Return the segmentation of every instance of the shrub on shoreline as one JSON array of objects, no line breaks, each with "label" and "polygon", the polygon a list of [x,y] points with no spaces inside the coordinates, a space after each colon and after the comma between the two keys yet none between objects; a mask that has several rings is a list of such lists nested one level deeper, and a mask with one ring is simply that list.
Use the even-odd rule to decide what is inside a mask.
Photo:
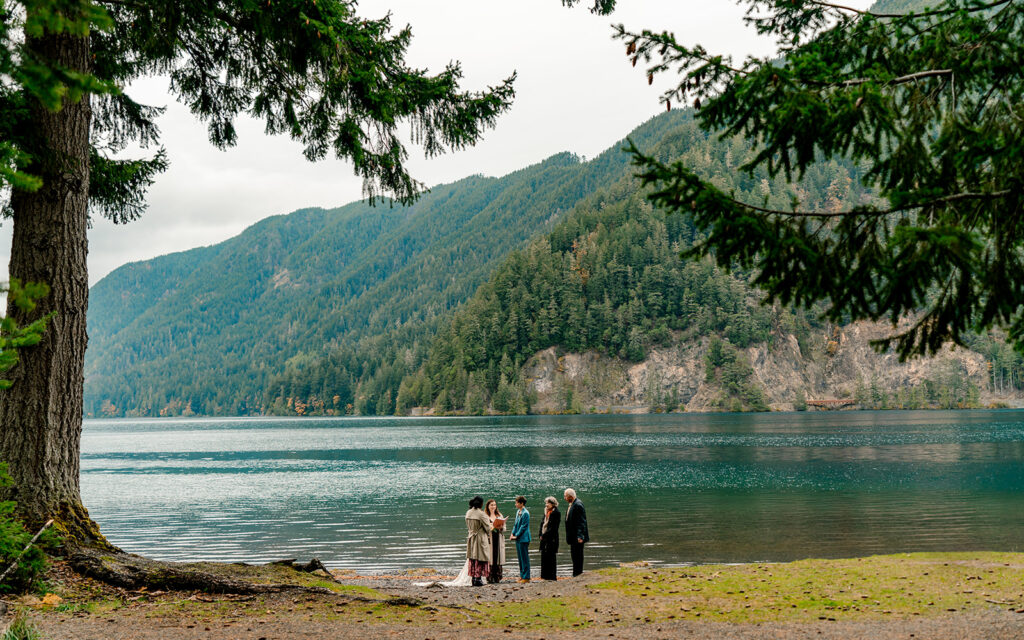
[{"label": "shrub on shoreline", "polygon": [[[48,531],[42,538],[18,559],[18,566],[0,582],[0,593],[20,592],[32,588],[49,564],[43,547],[54,542]],[[0,572],[5,570],[25,547],[33,536],[15,516],[16,502],[4,499],[0,504]],[[13,481],[7,472],[7,463],[0,463],[0,493],[12,485]]]}]

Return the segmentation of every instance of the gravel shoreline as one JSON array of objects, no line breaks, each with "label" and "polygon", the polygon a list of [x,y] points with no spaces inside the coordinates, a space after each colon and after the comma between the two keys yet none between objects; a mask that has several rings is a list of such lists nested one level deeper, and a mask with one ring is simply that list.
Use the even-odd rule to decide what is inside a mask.
[{"label": "gravel shoreline", "polygon": [[32,619],[46,638],[66,640],[288,640],[334,638],[342,640],[364,640],[370,638],[395,638],[423,640],[444,640],[468,637],[490,639],[514,637],[535,640],[575,640],[583,638],[612,638],[620,640],[650,640],[662,638],[704,638],[718,640],[818,640],[824,638],[835,640],[881,640],[896,639],[931,640],[1020,640],[1024,635],[1024,621],[1010,613],[993,611],[934,618],[903,620],[739,624],[685,621],[644,624],[623,627],[549,631],[462,627],[412,627],[396,625],[372,625],[304,619],[298,616],[278,615],[270,620],[220,624],[207,622],[186,616],[174,619],[138,619],[134,617],[77,617],[58,614],[33,614]]},{"label": "gravel shoreline", "polygon": [[[954,572],[968,582],[940,587],[942,592],[960,590],[965,605],[958,609],[928,608],[889,615],[875,607],[850,619],[821,607],[801,621],[774,621],[768,608],[744,622],[724,622],[712,619],[717,611],[744,607],[745,596],[765,596],[787,588],[787,577],[798,576],[801,582],[838,566],[853,567],[862,560],[824,561],[718,570],[684,578],[700,586],[730,579],[730,571],[749,577],[753,570],[761,586],[746,594],[697,596],[675,591],[679,574],[646,567],[625,572],[588,572],[579,577],[522,584],[511,578],[498,584],[479,587],[445,587],[434,583],[452,578],[425,570],[403,574],[363,576],[337,571],[340,591],[286,592],[255,596],[210,595],[199,593],[106,592],[82,603],[114,602],[110,608],[25,609],[45,639],[60,640],[276,640],[337,638],[343,640],[394,638],[425,640],[519,638],[546,640],[597,638],[636,640],[679,638],[708,638],[718,640],[754,640],[851,639],[1019,640],[1024,637],[1024,610],[1020,604],[1010,607],[977,600],[973,590],[982,585],[975,576],[1001,568],[1014,581],[1010,599],[1024,603],[1024,566],[1016,555],[1005,558],[903,558],[861,559],[865,562],[892,562],[900,575],[934,576],[941,571]],[[676,612],[693,597],[707,597],[696,611],[683,607],[691,616],[704,611],[704,620],[668,615],[662,605],[671,604]],[[82,578],[82,593],[98,587]],[[515,617],[497,618],[494,611],[515,612]],[[616,587],[608,581],[625,579],[626,587]],[[754,613],[768,601],[754,603]],[[841,579],[857,578],[848,571]],[[569,626],[579,619],[579,629]]]}]

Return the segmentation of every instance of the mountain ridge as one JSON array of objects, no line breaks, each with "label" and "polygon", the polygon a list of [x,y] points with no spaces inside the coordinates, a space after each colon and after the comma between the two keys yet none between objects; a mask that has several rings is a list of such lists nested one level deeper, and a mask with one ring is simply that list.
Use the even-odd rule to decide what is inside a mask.
[{"label": "mountain ridge", "polygon": [[[203,413],[258,413],[262,408],[261,396],[271,373],[302,352],[323,351],[408,324],[430,322],[468,298],[500,257],[552,223],[578,200],[628,165],[620,142],[586,163],[567,151],[500,177],[471,176],[436,187],[411,206],[369,206],[359,201],[333,209],[309,208],[261,220],[228,241],[119,267],[93,287],[89,321],[91,343],[86,366],[86,415],[133,413],[155,415],[175,402]],[[691,116],[678,112],[654,117],[629,135],[641,144],[658,137],[664,129]],[[219,386],[202,381],[202,376],[221,380]]]}]

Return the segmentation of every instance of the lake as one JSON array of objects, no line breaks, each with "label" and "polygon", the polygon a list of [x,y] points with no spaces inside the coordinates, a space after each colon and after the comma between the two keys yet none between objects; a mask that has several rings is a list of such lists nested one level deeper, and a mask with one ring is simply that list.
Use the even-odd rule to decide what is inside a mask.
[{"label": "lake", "polygon": [[[84,502],[111,542],[129,551],[163,559],[261,562],[290,557],[318,557],[328,566],[374,573],[426,566],[454,570],[464,561],[466,501],[475,494],[496,498],[507,516],[515,494],[526,494],[537,530],[545,495],[561,496],[566,485],[576,489],[587,508],[592,540],[586,549],[589,568],[642,559],[659,564],[771,561],[933,550],[1024,550],[1024,411],[848,412],[423,418],[279,418],[86,420],[82,440],[82,490]],[[569,567],[568,549],[563,546],[560,570]]]}]

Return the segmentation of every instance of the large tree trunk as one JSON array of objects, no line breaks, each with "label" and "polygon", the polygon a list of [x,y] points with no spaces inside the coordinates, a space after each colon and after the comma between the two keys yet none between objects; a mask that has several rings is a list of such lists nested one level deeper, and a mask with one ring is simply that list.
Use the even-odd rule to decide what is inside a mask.
[{"label": "large tree trunk", "polygon": [[[15,384],[0,394],[0,459],[8,464],[14,483],[9,496],[18,502],[19,514],[33,527],[52,517],[62,535],[71,542],[87,543],[104,540],[82,505],[79,488],[79,464],[83,398],[83,368],[87,340],[86,317],[88,297],[87,244],[90,130],[91,111],[89,94],[53,113],[28,95],[31,118],[29,153],[33,159],[27,170],[43,180],[43,186],[36,192],[17,191],[12,194],[13,236],[9,273],[11,278],[49,284],[51,292],[28,317],[10,304],[7,312],[21,323],[52,312],[53,316],[39,345],[20,350],[20,362],[6,375]],[[40,37],[26,37],[26,45],[37,55],[61,67],[80,72],[89,71],[90,53],[88,38],[61,34],[46,34]]]}]

